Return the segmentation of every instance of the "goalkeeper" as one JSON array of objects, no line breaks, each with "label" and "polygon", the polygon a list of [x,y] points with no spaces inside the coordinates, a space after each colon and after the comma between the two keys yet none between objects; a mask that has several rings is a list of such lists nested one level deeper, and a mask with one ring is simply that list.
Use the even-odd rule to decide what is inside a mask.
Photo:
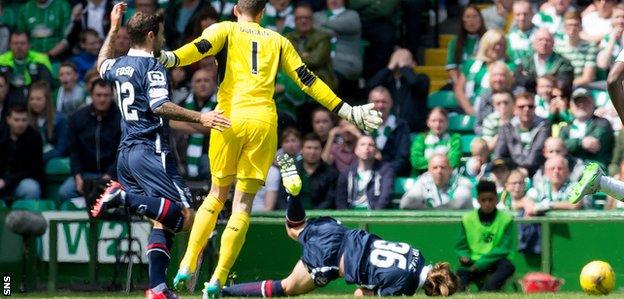
[{"label": "goalkeeper", "polygon": [[193,63],[207,56],[215,56],[218,67],[218,88],[216,109],[231,121],[231,127],[221,132],[213,130],[210,135],[209,157],[212,176],[212,184],[210,192],[197,212],[186,252],[174,281],[174,287],[179,288],[189,281],[196,270],[198,257],[214,228],[218,215],[222,208],[231,185],[236,181],[231,215],[222,236],[218,264],[206,289],[209,298],[218,296],[221,288],[242,247],[249,224],[249,215],[255,193],[263,184],[276,152],[277,142],[277,113],[273,98],[276,73],[280,68],[306,93],[327,108],[365,131],[373,131],[382,123],[380,112],[373,110],[373,104],[352,107],[336,96],[328,86],[307,68],[289,41],[276,32],[262,28],[258,23],[263,13],[266,0],[239,0],[233,9],[238,21],[217,23],[204,30],[200,37],[172,52],[162,51],[159,60],[166,67],[183,66]]}]

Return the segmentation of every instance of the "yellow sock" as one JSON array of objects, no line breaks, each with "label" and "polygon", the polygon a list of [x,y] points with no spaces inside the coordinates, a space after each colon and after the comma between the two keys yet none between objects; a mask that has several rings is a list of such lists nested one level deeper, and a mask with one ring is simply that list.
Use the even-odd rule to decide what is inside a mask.
[{"label": "yellow sock", "polygon": [[190,273],[194,273],[197,266],[197,260],[201,251],[202,251],[215,227],[218,216],[223,207],[224,204],[212,195],[208,195],[198,210],[195,216],[186,251],[183,259],[180,264],[180,269],[189,269]]},{"label": "yellow sock", "polygon": [[223,233],[221,240],[219,261],[214,273],[213,273],[211,281],[218,280],[222,286],[224,285],[230,270],[236,260],[245,241],[245,237],[249,226],[250,218],[249,214],[245,212],[238,212],[232,214]]}]

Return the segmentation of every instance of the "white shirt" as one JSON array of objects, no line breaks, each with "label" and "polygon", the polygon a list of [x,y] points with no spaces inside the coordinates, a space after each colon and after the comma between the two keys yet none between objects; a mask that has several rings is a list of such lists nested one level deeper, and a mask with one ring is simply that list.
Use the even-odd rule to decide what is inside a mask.
[{"label": "white shirt", "polygon": [[87,27],[93,29],[98,32],[100,38],[105,38],[104,30],[102,25],[102,21],[104,18],[106,4],[106,0],[102,0],[100,4],[96,6],[90,0],[87,5],[87,10],[88,16],[87,23]]},{"label": "white shirt", "polygon": [[603,37],[608,34],[612,32],[612,24],[609,18],[606,19],[601,17],[597,11],[589,13],[582,18],[583,30],[584,31],[593,35],[599,35]]}]

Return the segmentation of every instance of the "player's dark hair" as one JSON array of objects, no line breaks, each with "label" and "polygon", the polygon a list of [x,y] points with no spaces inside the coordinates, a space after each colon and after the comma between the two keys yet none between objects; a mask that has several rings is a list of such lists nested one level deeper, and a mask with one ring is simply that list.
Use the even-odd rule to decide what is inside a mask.
[{"label": "player's dark hair", "polygon": [[480,180],[477,185],[476,187],[477,193],[478,194],[486,193],[487,192],[496,194],[497,193],[496,189],[496,185],[493,181],[487,180]]},{"label": "player's dark hair", "polygon": [[237,4],[241,12],[248,15],[254,16],[254,17],[258,15],[262,12],[265,7],[267,1],[265,0],[238,0]]},{"label": "player's dark hair", "polygon": [[452,295],[459,289],[460,285],[460,281],[457,275],[451,271],[449,263],[444,262],[435,264],[428,274],[424,283],[423,288],[427,296],[448,296]]},{"label": "player's dark hair", "polygon": [[318,135],[314,133],[307,133],[303,138],[302,144],[308,141],[318,141],[322,146],[322,141]]},{"label": "player's dark hair", "polygon": [[109,88],[112,90],[113,90],[113,86],[108,82],[103,79],[99,78],[92,83],[91,87],[92,88],[88,91],[92,94],[96,86],[105,87],[105,88]]},{"label": "player's dark hair", "polygon": [[146,38],[147,34],[151,31],[156,35],[160,32],[160,25],[163,21],[163,16],[160,14],[147,14],[140,12],[136,12],[130,19],[127,24],[127,31],[131,41],[131,45],[140,45],[145,43]]}]

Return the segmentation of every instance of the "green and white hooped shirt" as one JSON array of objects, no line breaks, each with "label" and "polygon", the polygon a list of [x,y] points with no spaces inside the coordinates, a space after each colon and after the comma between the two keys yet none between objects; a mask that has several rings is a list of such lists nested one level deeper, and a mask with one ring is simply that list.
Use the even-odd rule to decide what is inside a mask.
[{"label": "green and white hooped shirt", "polygon": [[525,32],[519,29],[514,25],[510,30],[510,31],[507,35],[507,55],[514,63],[519,64],[523,58],[533,55],[533,51],[531,39],[535,31],[535,26]]},{"label": "green and white hooped shirt", "polygon": [[[283,11],[279,12],[268,2],[265,7],[264,13],[260,23],[262,27],[270,29],[280,33],[283,35],[294,31],[295,29],[294,9],[292,5],[287,6]],[[278,19],[284,18],[284,23],[283,27],[281,31],[279,31],[276,25]]]},{"label": "green and white hooped shirt", "polygon": [[[558,15],[553,7],[546,9],[539,12],[533,17],[532,22],[537,28],[547,28],[550,33],[553,34],[555,41],[563,39],[565,34],[563,23],[563,15]],[[567,11],[574,11],[574,8],[570,7]]]},{"label": "green and white hooped shirt", "polygon": [[528,190],[526,196],[535,200],[536,205],[538,210],[548,210],[551,204],[558,202],[566,202],[570,189],[571,185],[568,179],[557,191],[552,189],[552,185],[548,180],[544,180],[542,184],[535,186]]},{"label": "green and white hooped shirt", "polygon": [[455,69],[459,69],[461,72],[463,62],[474,58],[478,49],[479,41],[479,35],[468,35],[464,43],[462,50],[461,61],[455,61],[455,50],[457,46],[457,37],[453,37],[449,43],[447,50],[446,70]]}]

